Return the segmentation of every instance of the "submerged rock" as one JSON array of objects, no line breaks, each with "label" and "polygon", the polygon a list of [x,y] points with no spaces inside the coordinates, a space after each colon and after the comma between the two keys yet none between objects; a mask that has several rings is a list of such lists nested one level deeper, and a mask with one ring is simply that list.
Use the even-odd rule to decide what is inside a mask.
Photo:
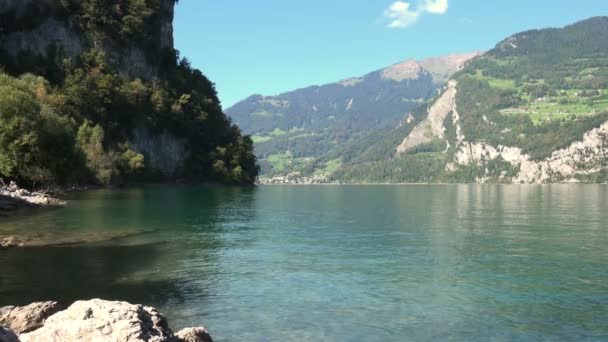
[{"label": "submerged rock", "polygon": [[22,241],[18,238],[14,236],[10,236],[5,238],[0,238],[0,249],[4,248],[23,247],[24,245],[23,241]]},{"label": "submerged rock", "polygon": [[48,301],[50,302],[37,302],[23,307],[9,306],[0,308],[0,325],[7,327],[11,329],[18,334],[30,332],[43,326],[46,319],[58,311],[59,311],[59,306],[57,302]]},{"label": "submerged rock", "polygon": [[122,302],[94,299],[87,301],[77,301],[65,310],[51,314],[58,307],[56,302],[35,303],[24,307],[10,307],[0,308],[0,324],[7,326],[19,333],[18,337],[8,329],[0,329],[0,342],[48,342],[92,341],[159,342],[212,342],[211,336],[204,327],[183,329],[175,335],[170,328],[164,316],[154,308]]},{"label": "submerged rock", "polygon": [[183,329],[176,333],[179,342],[213,342],[211,337],[207,330],[203,327],[196,328],[187,328]]},{"label": "submerged rock", "polygon": [[62,247],[109,242],[124,239],[132,238],[156,232],[157,231],[137,231],[85,232],[70,234],[58,231],[32,232],[22,231],[13,231],[6,237],[0,236],[0,249],[5,249],[23,247]]}]

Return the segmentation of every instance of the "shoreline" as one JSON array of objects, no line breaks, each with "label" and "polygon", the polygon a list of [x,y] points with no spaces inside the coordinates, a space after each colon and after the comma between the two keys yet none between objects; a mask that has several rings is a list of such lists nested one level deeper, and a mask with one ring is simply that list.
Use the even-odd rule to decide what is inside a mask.
[{"label": "shoreline", "polygon": [[49,194],[35,191],[31,191],[21,188],[16,183],[11,182],[8,186],[4,184],[0,185],[0,213],[5,213],[14,211],[25,208],[60,208],[66,205],[66,202],[54,197]]},{"label": "shoreline", "polygon": [[[73,193],[93,190],[114,189],[127,189],[136,187],[159,186],[187,186],[191,184],[176,182],[163,182],[137,183],[124,185],[106,186],[93,185],[77,186],[70,186],[58,189],[53,193],[48,193],[36,191],[31,191],[20,187],[12,181],[8,186],[0,181],[0,218],[5,217],[7,213],[16,211],[22,209],[60,208],[66,207],[68,202],[62,199],[58,194],[64,195],[68,193]],[[230,186],[212,182],[202,182],[195,185],[210,187],[217,187]]]},{"label": "shoreline", "polygon": [[445,185],[485,185],[522,186],[540,186],[563,185],[608,185],[606,182],[602,183],[571,182],[538,183],[473,183],[475,182],[467,183],[432,182],[405,182],[403,183],[256,183],[256,186],[373,186],[384,185],[388,186],[417,185],[438,185],[436,186]]}]

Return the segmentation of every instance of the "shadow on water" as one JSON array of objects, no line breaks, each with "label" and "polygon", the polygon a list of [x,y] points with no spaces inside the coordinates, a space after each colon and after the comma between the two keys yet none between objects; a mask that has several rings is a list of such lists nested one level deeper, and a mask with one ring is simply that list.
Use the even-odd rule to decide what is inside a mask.
[{"label": "shadow on water", "polygon": [[[126,301],[159,307],[174,307],[194,298],[204,302],[210,285],[216,281],[219,271],[218,251],[226,247],[224,236],[227,221],[239,220],[243,225],[254,218],[251,210],[255,190],[224,188],[215,189],[199,187],[187,188],[152,187],[150,188],[113,191],[93,191],[74,195],[68,207],[59,211],[40,213],[21,219],[12,220],[0,230],[19,236],[35,236],[42,233],[44,240],[54,241],[54,245],[34,246],[0,251],[0,306],[28,304],[35,301],[55,300],[67,305],[76,300],[95,298]],[[82,243],[99,237],[105,237],[93,243]]]},{"label": "shadow on water", "polygon": [[156,279],[144,279],[125,282],[121,280],[130,274],[154,265],[162,255],[162,244],[148,244],[136,246],[104,246],[36,247],[7,250],[0,253],[0,263],[2,267],[2,277],[0,277],[0,305],[23,305],[34,301],[51,300],[69,303],[79,299],[97,298],[126,300],[141,303],[163,303],[170,299],[180,299],[180,289],[174,281],[160,277]]}]

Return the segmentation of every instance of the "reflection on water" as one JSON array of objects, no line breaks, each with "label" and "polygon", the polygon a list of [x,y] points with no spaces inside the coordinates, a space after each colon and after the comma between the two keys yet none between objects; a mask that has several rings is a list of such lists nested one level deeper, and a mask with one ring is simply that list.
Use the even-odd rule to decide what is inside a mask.
[{"label": "reflection on water", "polygon": [[127,300],[161,307],[175,326],[208,324],[216,340],[347,340],[376,341],[427,340],[600,340],[608,337],[608,268],[608,188],[604,186],[579,186],[416,185],[408,186],[268,186],[251,189],[192,187],[153,187],[142,189],[86,192],[74,195],[67,209],[12,219],[0,224],[0,234],[46,232],[53,236],[118,235],[117,239],[84,244],[1,251],[0,304],[24,304],[33,300],[54,299],[67,302],[82,298],[98,297]]}]

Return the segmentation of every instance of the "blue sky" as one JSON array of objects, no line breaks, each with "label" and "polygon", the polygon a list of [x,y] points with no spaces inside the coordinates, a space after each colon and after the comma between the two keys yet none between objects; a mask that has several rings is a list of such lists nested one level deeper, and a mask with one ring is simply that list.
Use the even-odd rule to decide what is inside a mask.
[{"label": "blue sky", "polygon": [[176,48],[215,83],[224,108],[252,94],[272,95],[310,85],[327,83],[354,76],[358,76],[409,58],[417,59],[451,53],[490,49],[499,41],[514,33],[532,28],[557,27],[593,16],[608,15],[608,0],[402,0],[311,0],[301,1],[279,0],[180,0],[176,10],[175,27]]}]

